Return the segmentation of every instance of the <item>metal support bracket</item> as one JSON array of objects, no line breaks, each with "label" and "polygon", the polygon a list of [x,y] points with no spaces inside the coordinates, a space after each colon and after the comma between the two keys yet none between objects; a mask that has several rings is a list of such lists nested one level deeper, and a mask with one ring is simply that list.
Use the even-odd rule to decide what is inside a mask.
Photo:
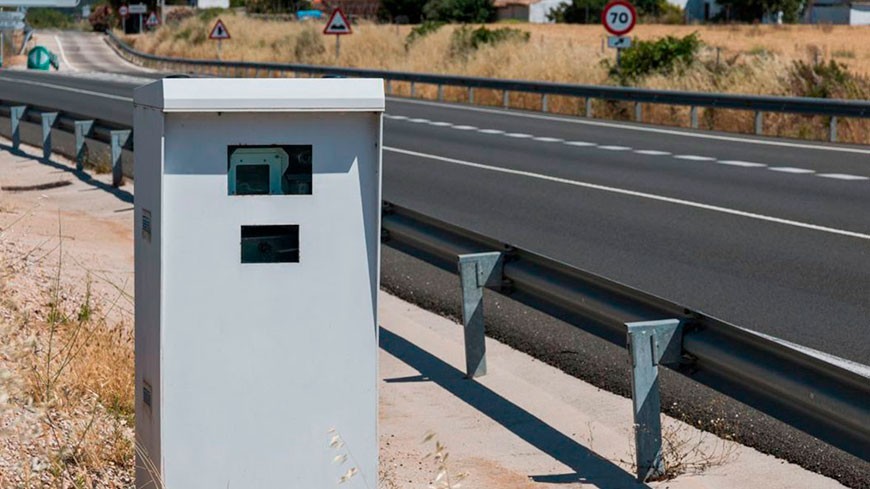
[{"label": "metal support bracket", "polygon": [[763,113],[760,111],[756,111],[755,114],[755,123],[754,121],[755,133],[757,135],[763,135]]},{"label": "metal support bracket", "polygon": [[58,117],[58,112],[41,112],[40,114],[42,133],[43,159],[47,160],[51,158],[52,150],[52,129]]},{"label": "metal support bracket", "polygon": [[508,90],[504,90],[503,93],[503,108],[508,109],[510,108],[510,93]]},{"label": "metal support bracket", "polygon": [[92,135],[94,120],[80,120],[78,121],[74,121],[75,145],[76,157],[76,171],[83,171],[86,158],[87,144],[86,139]]},{"label": "metal support bracket", "polygon": [[585,117],[588,118],[592,118],[593,116],[593,107],[592,103],[593,99],[589,97],[588,96],[585,100]]},{"label": "metal support bracket", "polygon": [[838,123],[837,116],[831,116],[829,124],[829,141],[833,143],[837,141],[837,127]]},{"label": "metal support bracket", "polygon": [[474,103],[474,87],[468,87],[468,103],[473,105]]},{"label": "metal support bracket", "polygon": [[682,322],[676,319],[626,323],[628,347],[632,363],[632,394],[634,417],[637,480],[643,481],[664,475],[665,469],[662,457],[662,440],[660,410],[661,406],[658,365],[676,364],[680,362],[682,349]]},{"label": "metal support bracket", "polygon": [[19,150],[20,142],[20,123],[28,107],[22,104],[21,106],[12,106],[9,108],[10,112],[11,134],[12,146],[13,150]]},{"label": "metal support bracket", "polygon": [[131,130],[110,130],[111,144],[112,172],[112,185],[118,188],[121,184],[123,179],[122,166],[122,154],[124,146],[126,146],[132,132]]},{"label": "metal support bracket", "polygon": [[690,122],[691,128],[696,129],[697,129],[699,125],[698,120],[698,107],[694,106],[692,106],[690,110]]},{"label": "metal support bracket", "polygon": [[545,113],[549,111],[548,101],[548,97],[547,94],[542,94],[541,97],[541,111]]},{"label": "metal support bracket", "polygon": [[463,320],[465,344],[466,370],[466,378],[472,378],[486,375],[485,335],[483,300],[483,289],[487,286],[502,286],[504,257],[502,252],[487,252],[481,253],[460,255],[458,265],[461,284],[463,304]]},{"label": "metal support bracket", "polygon": [[635,121],[638,122],[642,122],[643,117],[642,116],[643,112],[642,108],[642,104],[639,102],[635,102],[634,107],[635,117]]}]

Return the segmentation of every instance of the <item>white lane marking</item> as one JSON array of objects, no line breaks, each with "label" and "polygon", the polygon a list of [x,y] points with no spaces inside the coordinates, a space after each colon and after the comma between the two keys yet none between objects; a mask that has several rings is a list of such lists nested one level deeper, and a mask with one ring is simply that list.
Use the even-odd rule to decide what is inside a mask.
[{"label": "white lane marking", "polygon": [[133,98],[81,89],[54,84],[40,82],[32,80],[20,80],[12,78],[8,78],[0,75],[0,80],[3,80],[7,82],[16,83],[27,85],[39,86],[58,90],[87,95],[129,102],[133,102]]},{"label": "white lane marking", "polygon": [[770,140],[763,140],[743,138],[742,137],[679,131],[679,130],[642,126],[627,125],[610,122],[596,121],[578,118],[574,119],[549,115],[541,115],[519,111],[508,111],[479,107],[414,100],[392,97],[388,97],[389,101],[404,103],[478,112],[551,121],[621,129],[696,138],[774,146],[864,154],[870,154],[870,149],[853,148],[834,146],[826,146]]},{"label": "white lane marking", "polygon": [[564,143],[572,146],[583,147],[587,147],[598,146],[596,145],[598,144],[584,141],[568,141]]},{"label": "white lane marking", "polygon": [[856,232],[785,219],[708,204],[631,190],[556,177],[542,174],[494,166],[434,155],[392,147],[384,146],[384,150],[416,157],[430,159],[467,167],[548,181],[613,193],[690,207],[795,227],[866,240],[870,241],[870,234]]},{"label": "white lane marking", "polygon": [[560,138],[550,137],[537,137],[533,138],[535,141],[544,142],[564,142],[564,140]]},{"label": "white lane marking", "polygon": [[836,173],[822,173],[815,176],[826,178],[855,181],[858,180],[866,180],[870,179],[870,177],[856,175]]},{"label": "white lane marking", "polygon": [[467,125],[456,125],[451,127],[454,129],[467,131],[471,130],[475,130],[479,129],[475,126]]},{"label": "white lane marking", "polygon": [[525,139],[526,138],[532,138],[533,136],[529,134],[523,133],[506,133],[505,136],[515,138]]},{"label": "white lane marking", "polygon": [[408,119],[408,122],[417,123],[428,123],[432,122],[428,119],[422,118],[411,118],[413,119]]},{"label": "white lane marking", "polygon": [[717,163],[725,165],[750,168],[764,167],[768,166],[766,164],[736,160],[718,160]]},{"label": "white lane marking", "polygon": [[63,61],[72,71],[78,71],[74,66],[68,59],[65,54],[62,43],[58,35],[54,36],[56,42]]},{"label": "white lane marking", "polygon": [[395,115],[385,114],[385,117],[396,120],[407,120],[408,118],[407,116],[399,115]]},{"label": "white lane marking", "polygon": [[695,161],[712,161],[716,158],[706,156],[692,155],[674,155],[674,158],[677,159]]},{"label": "white lane marking", "polygon": [[614,151],[624,151],[632,149],[630,147],[613,145],[601,145],[597,147],[600,149]]},{"label": "white lane marking", "polygon": [[431,122],[430,125],[438,127],[448,127],[453,125],[454,124],[447,122],[443,122],[437,121],[435,122]]},{"label": "white lane marking", "polygon": [[506,132],[502,130],[492,129],[480,129],[478,132],[485,134],[493,134],[491,135],[499,134],[503,134]]},{"label": "white lane marking", "polygon": [[769,170],[778,172],[796,174],[809,174],[816,172],[813,170],[807,169],[794,167],[768,167]]},{"label": "white lane marking", "polygon": [[638,154],[654,156],[660,156],[671,155],[671,153],[666,151],[654,150],[635,150],[634,152]]}]

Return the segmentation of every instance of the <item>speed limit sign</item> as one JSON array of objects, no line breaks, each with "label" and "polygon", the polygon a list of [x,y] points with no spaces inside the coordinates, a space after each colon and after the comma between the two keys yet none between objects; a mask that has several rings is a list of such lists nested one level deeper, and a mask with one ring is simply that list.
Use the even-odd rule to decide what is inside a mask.
[{"label": "speed limit sign", "polygon": [[637,17],[636,10],[631,4],[624,0],[614,0],[605,6],[602,15],[602,23],[607,31],[616,36],[621,36],[631,31],[635,25]]}]

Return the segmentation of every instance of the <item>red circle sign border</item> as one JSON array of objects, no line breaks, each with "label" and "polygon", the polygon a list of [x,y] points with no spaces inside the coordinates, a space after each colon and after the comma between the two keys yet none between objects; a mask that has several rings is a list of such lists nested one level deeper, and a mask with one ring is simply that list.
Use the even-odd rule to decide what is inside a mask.
[{"label": "red circle sign border", "polygon": [[[602,24],[608,32],[616,36],[621,36],[630,32],[636,24],[637,18],[637,14],[636,10],[632,4],[625,0],[615,0],[608,3],[603,9],[601,18]],[[622,5],[629,9],[632,13],[632,19],[627,29],[622,31],[615,31],[610,28],[606,21],[606,16],[610,9],[611,8],[617,5]]]}]

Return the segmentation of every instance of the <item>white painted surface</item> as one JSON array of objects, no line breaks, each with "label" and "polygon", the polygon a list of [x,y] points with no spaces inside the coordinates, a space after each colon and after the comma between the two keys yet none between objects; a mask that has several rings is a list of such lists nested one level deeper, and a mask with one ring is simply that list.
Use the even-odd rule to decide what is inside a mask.
[{"label": "white painted surface", "polygon": [[206,8],[222,8],[226,9],[230,7],[230,0],[197,0],[196,3],[197,8],[205,9]]},{"label": "white painted surface", "polygon": [[[288,110],[305,93],[319,93],[314,84],[331,87],[334,80],[272,80],[267,90],[252,90],[247,101],[255,108],[263,107],[265,101],[253,99],[255,92],[277,104],[279,112],[244,112],[210,112],[199,102],[195,112],[161,111],[138,103],[142,97],[153,105],[154,87],[136,90],[135,124],[137,177],[136,238],[137,438],[155,459],[165,487],[195,489],[234,487],[332,487],[350,466],[334,464],[329,430],[335,428],[353,454],[359,474],[343,485],[349,488],[373,487],[377,480],[377,306],[380,230],[380,112],[360,110],[354,99],[377,99],[368,84],[353,80],[318,114],[303,103],[299,111]],[[312,195],[227,195],[228,146],[235,145],[309,144],[313,146]],[[300,259],[298,263],[240,264],[240,227],[261,224],[292,224],[300,226]],[[163,91],[185,97],[204,81],[204,91],[216,89],[220,80],[167,80],[157,86],[185,85],[182,90]],[[146,207],[152,214],[152,237],[149,243],[138,230]],[[151,414],[143,405],[142,387],[146,380],[154,390]],[[152,487],[140,472],[137,487]],[[284,94],[284,102],[273,100],[277,93]],[[253,89],[261,82],[247,80]]]},{"label": "white painted surface", "polygon": [[383,80],[377,79],[226,79],[219,78],[177,79],[162,80],[137,89],[136,98],[138,104],[160,109],[166,112],[177,111],[184,112],[207,111],[261,111],[268,112],[291,111],[362,111],[367,112],[384,110]]}]

